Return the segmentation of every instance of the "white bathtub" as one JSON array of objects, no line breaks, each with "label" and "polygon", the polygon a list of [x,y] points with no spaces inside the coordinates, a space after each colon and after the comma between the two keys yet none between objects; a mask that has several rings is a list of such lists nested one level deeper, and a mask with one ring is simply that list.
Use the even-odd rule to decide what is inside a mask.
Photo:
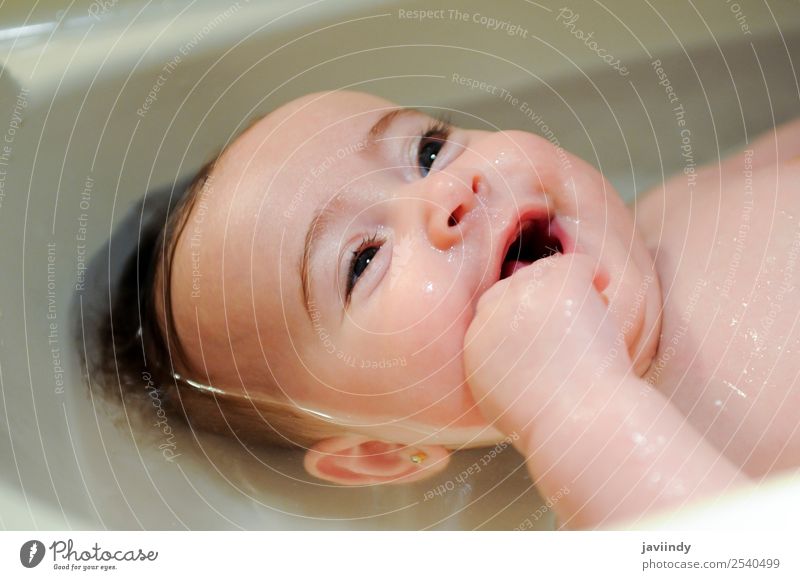
[{"label": "white bathtub", "polygon": [[[404,487],[351,489],[325,485],[305,475],[295,453],[243,449],[206,437],[200,452],[187,434],[174,462],[166,461],[157,446],[158,432],[132,432],[122,412],[91,394],[79,357],[86,336],[73,332],[93,297],[75,289],[85,282],[83,266],[97,254],[145,192],[162,189],[186,177],[254,115],[309,91],[337,88],[364,90],[410,105],[449,108],[455,121],[476,127],[520,128],[543,134],[598,166],[628,199],[685,166],[673,109],[651,63],[659,59],[691,121],[695,162],[710,162],[771,126],[800,114],[796,70],[789,61],[800,54],[800,10],[796,2],[739,1],[737,12],[723,2],[699,8],[699,15],[665,1],[657,13],[645,3],[576,1],[566,4],[620,66],[608,65],[555,16],[564,2],[507,2],[498,7],[472,0],[459,4],[464,21],[451,14],[419,22],[411,11],[438,7],[430,2],[213,2],[162,2],[156,7],[140,0],[74,3],[66,12],[53,3],[0,7],[0,171],[0,234],[3,244],[0,266],[0,525],[6,528],[211,529],[546,529],[553,526],[552,512],[537,494],[518,454],[508,449],[483,467],[484,449],[458,453],[450,470],[434,480]],[[701,524],[713,523],[715,517],[705,512]]]}]

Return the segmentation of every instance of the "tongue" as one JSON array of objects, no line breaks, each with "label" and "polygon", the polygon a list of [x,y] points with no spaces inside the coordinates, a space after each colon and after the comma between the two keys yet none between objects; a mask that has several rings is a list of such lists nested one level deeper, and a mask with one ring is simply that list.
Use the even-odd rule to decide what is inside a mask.
[{"label": "tongue", "polygon": [[523,261],[519,260],[509,260],[503,263],[501,274],[501,278],[506,278],[512,275],[519,269],[526,266],[530,265],[532,262]]}]

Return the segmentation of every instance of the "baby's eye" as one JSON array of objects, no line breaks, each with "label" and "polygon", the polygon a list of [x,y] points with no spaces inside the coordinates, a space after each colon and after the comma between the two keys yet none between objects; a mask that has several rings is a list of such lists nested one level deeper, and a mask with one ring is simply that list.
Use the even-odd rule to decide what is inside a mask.
[{"label": "baby's eye", "polygon": [[353,251],[347,280],[346,297],[348,303],[354,287],[359,278],[364,272],[382,245],[384,240],[379,240],[377,234],[371,237],[363,239],[357,250]]},{"label": "baby's eye", "polygon": [[421,137],[418,148],[417,161],[422,177],[426,177],[429,173],[439,153],[446,143],[450,133],[450,128],[449,124],[441,120],[436,120],[433,124],[428,127]]}]

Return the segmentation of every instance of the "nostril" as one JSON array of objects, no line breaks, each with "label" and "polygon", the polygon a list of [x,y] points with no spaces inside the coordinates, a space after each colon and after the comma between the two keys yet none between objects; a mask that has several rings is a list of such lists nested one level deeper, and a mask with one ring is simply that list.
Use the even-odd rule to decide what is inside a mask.
[{"label": "nostril", "polygon": [[476,175],[473,177],[472,184],[472,188],[473,194],[478,194],[480,190],[481,186],[481,181],[480,176]]},{"label": "nostril", "polygon": [[473,195],[469,195],[467,199],[463,199],[462,201],[448,217],[448,227],[452,228],[459,225],[474,204],[475,197],[483,187],[481,176],[477,175],[472,178],[471,187]]},{"label": "nostril", "polygon": [[448,219],[448,226],[452,228],[456,226],[460,223],[464,216],[467,210],[463,205],[459,205],[450,215]]}]

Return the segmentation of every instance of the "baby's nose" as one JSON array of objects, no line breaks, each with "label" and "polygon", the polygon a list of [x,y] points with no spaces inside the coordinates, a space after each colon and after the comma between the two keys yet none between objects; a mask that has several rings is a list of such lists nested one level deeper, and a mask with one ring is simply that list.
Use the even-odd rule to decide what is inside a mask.
[{"label": "baby's nose", "polygon": [[432,244],[439,249],[445,250],[460,242],[464,236],[463,222],[467,216],[477,205],[476,195],[483,186],[483,178],[478,172],[462,175],[446,172],[439,172],[426,178],[420,182],[422,193],[425,199],[425,216],[428,236]]}]

